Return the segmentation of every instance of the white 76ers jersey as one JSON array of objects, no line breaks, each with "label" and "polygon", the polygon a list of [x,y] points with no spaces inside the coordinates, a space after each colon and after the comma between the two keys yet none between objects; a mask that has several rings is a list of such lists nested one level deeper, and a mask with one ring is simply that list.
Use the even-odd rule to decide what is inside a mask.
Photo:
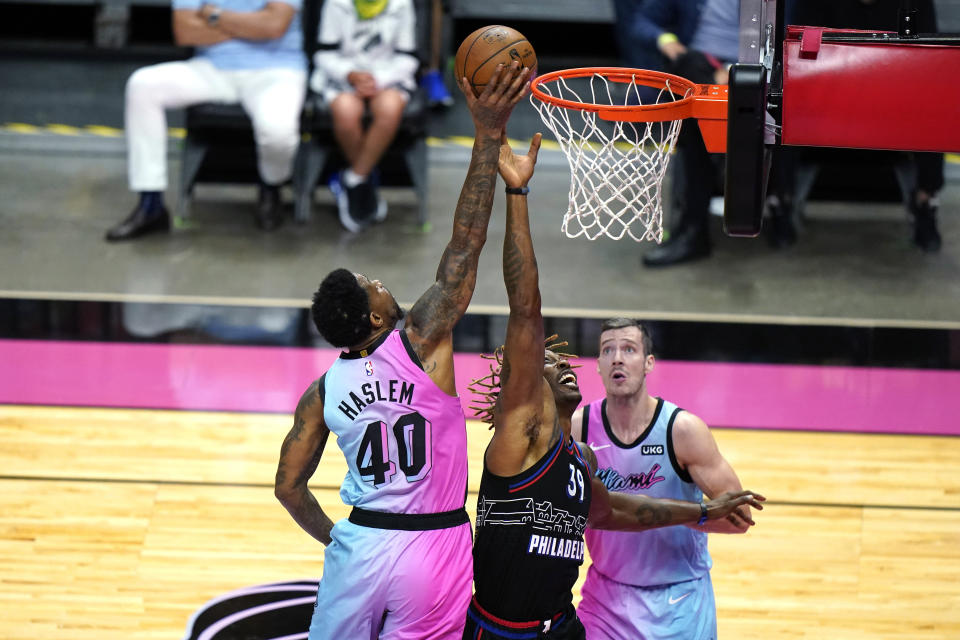
[{"label": "white 76ers jersey", "polygon": [[337,443],[344,455],[349,469],[341,487],[341,498],[345,504],[370,510],[394,513],[437,513],[464,507],[468,469],[465,419],[459,398],[440,390],[424,371],[403,330],[394,330],[367,350],[344,352],[326,373],[322,385],[325,424],[337,437]]}]

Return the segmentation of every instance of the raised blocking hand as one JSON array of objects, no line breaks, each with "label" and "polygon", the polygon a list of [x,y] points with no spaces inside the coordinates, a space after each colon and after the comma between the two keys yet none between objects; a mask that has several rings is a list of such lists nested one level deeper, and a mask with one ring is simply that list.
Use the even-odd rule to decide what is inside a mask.
[{"label": "raised blocking hand", "polygon": [[501,135],[500,152],[498,166],[499,172],[507,186],[516,188],[526,186],[531,178],[534,172],[542,137],[542,133],[536,133],[532,138],[528,152],[522,155],[514,153],[508,142],[505,131]]}]

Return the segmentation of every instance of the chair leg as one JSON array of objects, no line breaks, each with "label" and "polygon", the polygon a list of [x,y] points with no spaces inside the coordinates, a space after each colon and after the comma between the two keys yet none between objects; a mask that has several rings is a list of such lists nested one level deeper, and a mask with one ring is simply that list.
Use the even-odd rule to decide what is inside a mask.
[{"label": "chair leg", "polygon": [[328,153],[327,148],[312,141],[303,141],[300,146],[295,174],[295,212],[294,216],[297,223],[304,224],[310,219],[314,190],[323,170]]},{"label": "chair leg", "polygon": [[796,167],[794,207],[796,220],[801,221],[805,221],[805,207],[820,170],[820,165],[815,163],[801,161],[797,163]]},{"label": "chair leg", "polygon": [[418,199],[418,224],[423,230],[427,230],[429,224],[427,203],[428,189],[428,166],[426,137],[419,137],[405,153],[405,158],[408,170],[411,176]]},{"label": "chair leg", "polygon": [[176,217],[183,219],[189,217],[192,192],[197,175],[208,150],[207,146],[187,136],[185,140],[182,155],[181,177],[179,191]]}]

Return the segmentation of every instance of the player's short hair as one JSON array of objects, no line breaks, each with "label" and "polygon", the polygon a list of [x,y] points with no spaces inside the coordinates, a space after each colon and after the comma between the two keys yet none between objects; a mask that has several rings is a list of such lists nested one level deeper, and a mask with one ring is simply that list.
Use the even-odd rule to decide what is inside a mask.
[{"label": "player's short hair", "polygon": [[[493,429],[494,413],[501,389],[501,381],[500,377],[504,358],[504,345],[499,345],[492,354],[481,354],[482,358],[494,361],[489,365],[490,373],[485,376],[473,379],[468,387],[475,396],[473,403],[469,408],[474,411],[474,417],[487,424]],[[564,353],[557,349],[568,346],[568,342],[559,340],[559,336],[555,334],[545,339],[545,350],[550,351],[561,357],[568,359],[576,357],[576,355]],[[574,365],[570,368],[578,368],[583,365]]]},{"label": "player's short hair", "polygon": [[313,296],[311,310],[312,318],[321,336],[334,347],[342,348],[356,345],[369,335],[371,331],[369,316],[371,312],[368,294],[359,284],[354,273],[344,268],[339,268],[332,271],[326,276]]},{"label": "player's short hair", "polygon": [[644,356],[654,354],[654,344],[649,329],[645,322],[639,320],[623,317],[614,317],[604,321],[601,326],[601,333],[611,330],[632,327],[636,327],[641,330],[642,338],[642,345],[644,352]]}]

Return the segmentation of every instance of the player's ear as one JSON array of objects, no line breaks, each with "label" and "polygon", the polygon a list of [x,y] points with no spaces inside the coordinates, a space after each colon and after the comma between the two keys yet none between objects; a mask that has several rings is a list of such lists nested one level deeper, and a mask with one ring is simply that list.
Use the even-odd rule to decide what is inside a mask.
[{"label": "player's ear", "polygon": [[651,354],[646,357],[644,367],[644,371],[646,375],[652,372],[655,366],[655,356]]},{"label": "player's ear", "polygon": [[373,328],[377,329],[383,326],[384,322],[383,317],[379,313],[375,312],[371,312],[369,316],[371,325]]}]

